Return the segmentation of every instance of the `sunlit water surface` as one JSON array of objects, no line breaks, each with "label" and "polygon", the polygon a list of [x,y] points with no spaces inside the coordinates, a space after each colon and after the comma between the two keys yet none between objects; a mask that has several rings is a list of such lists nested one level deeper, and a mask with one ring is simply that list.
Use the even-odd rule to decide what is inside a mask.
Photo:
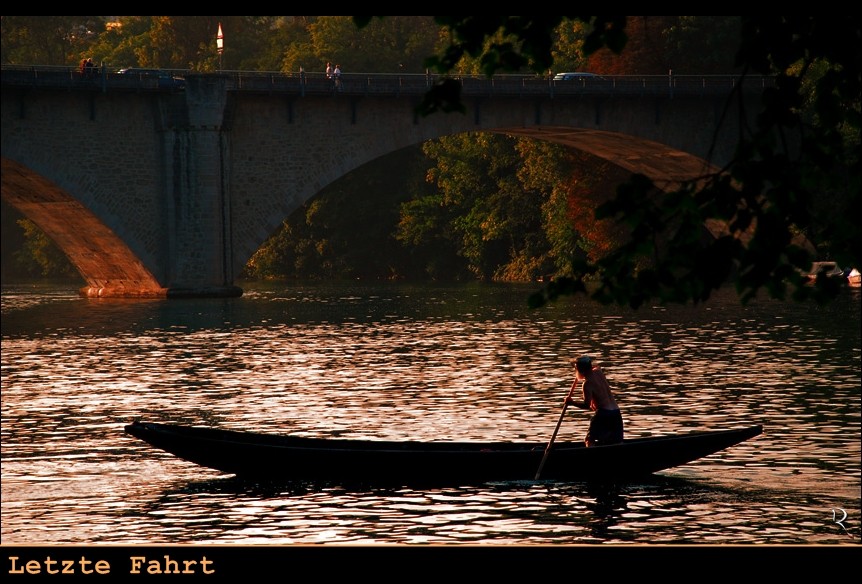
[{"label": "sunlit water surface", "polygon": [[[648,306],[636,311],[568,298],[536,311],[525,307],[532,286],[313,285],[249,286],[242,298],[197,300],[84,300],[73,288],[4,286],[2,298],[2,544],[663,544],[859,544],[860,531],[860,291],[849,289],[829,307],[761,300],[743,307],[731,291],[697,307]],[[248,483],[177,459],[123,434],[123,425],[138,419],[307,436],[409,440],[549,440],[572,378],[570,358],[589,353],[604,367],[624,412],[627,437],[763,424],[764,434],[725,451],[638,482],[602,488],[576,483],[531,481],[423,488],[386,488],[369,485]],[[557,440],[579,440],[587,428],[589,413],[569,410]]]}]

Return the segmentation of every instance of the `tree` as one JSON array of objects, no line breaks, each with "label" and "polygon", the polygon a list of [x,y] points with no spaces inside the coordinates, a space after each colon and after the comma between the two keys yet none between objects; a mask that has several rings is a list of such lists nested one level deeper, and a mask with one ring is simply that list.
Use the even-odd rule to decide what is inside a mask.
[{"label": "tree", "polygon": [[572,261],[577,258],[597,261],[611,252],[613,248],[625,240],[625,232],[612,220],[596,220],[593,211],[596,205],[605,202],[613,191],[612,185],[622,183],[628,176],[623,170],[604,160],[586,153],[538,140],[521,139],[517,145],[523,162],[518,175],[525,189],[535,189],[543,194],[542,216],[544,233],[551,245],[550,256],[556,268],[553,272],[557,276],[573,276]]},{"label": "tree", "polygon": [[673,69],[675,73],[724,74],[734,71],[736,67],[734,56],[741,40],[739,17],[733,16],[677,16],[663,32],[666,53],[667,67]]},{"label": "tree", "polygon": [[[862,85],[862,28],[859,17],[775,16],[739,17],[739,43],[734,64],[741,75],[773,76],[774,85],[765,90],[756,125],[746,125],[734,159],[719,173],[683,184],[677,191],[657,199],[652,181],[639,174],[620,187],[616,198],[596,209],[596,219],[612,218],[630,227],[630,239],[599,261],[575,260],[573,278],[560,278],[530,299],[537,306],[564,294],[587,293],[585,282],[594,278],[597,284],[588,294],[603,302],[638,306],[651,299],[668,302],[703,301],[726,282],[733,282],[743,303],[765,289],[771,297],[786,298],[789,289],[793,299],[827,301],[837,293],[836,281],[820,276],[812,287],[804,275],[816,256],[793,240],[794,233],[804,233],[820,251],[844,266],[862,266],[860,190],[860,89]],[[528,67],[542,73],[554,65],[553,42],[556,29],[567,19],[583,23],[590,29],[583,41],[583,54],[589,56],[604,48],[620,55],[627,43],[628,17],[585,16],[557,17],[492,16],[434,17],[449,33],[449,44],[426,62],[442,74],[450,73],[465,54],[479,59],[486,75]],[[462,111],[458,83],[445,77],[429,91],[419,113]],[[826,227],[813,224],[810,219],[824,193],[836,193],[847,212]],[[714,219],[728,225],[729,234],[706,242],[701,237],[703,224]],[[373,17],[353,17],[360,28]]]},{"label": "tree", "polygon": [[423,144],[423,151],[435,165],[428,171],[428,181],[436,186],[436,192],[402,206],[399,240],[415,245],[443,240],[464,258],[471,273],[482,280],[531,280],[551,270],[550,247],[542,226],[542,206],[547,195],[538,189],[525,188],[516,171],[523,164],[518,148],[519,140],[489,133],[468,133],[445,137]]},{"label": "tree", "polygon": [[138,66],[201,71],[216,71],[220,64],[215,41],[218,25],[221,24],[226,38],[224,53],[221,62],[224,69],[280,71],[284,51],[282,42],[289,33],[293,20],[300,17],[250,16],[122,16],[101,31],[87,51],[97,62],[103,62],[111,68]]},{"label": "tree", "polygon": [[[438,29],[430,16],[394,16],[375,21],[362,29],[356,27],[349,16],[322,16],[309,25],[310,47],[313,52],[314,62],[308,60],[311,55],[300,56],[321,70],[327,61],[343,65],[344,71],[388,73],[397,73],[401,72],[418,73],[424,72],[423,61],[426,55],[434,51],[439,40]],[[286,70],[297,70],[301,62],[285,62]]]},{"label": "tree", "polygon": [[555,41],[552,50],[552,55],[554,66],[557,72],[568,71],[582,71],[587,70],[587,60],[582,48],[587,32],[587,26],[581,21],[564,20],[555,31]]},{"label": "tree", "polygon": [[23,248],[15,254],[15,260],[23,270],[35,276],[38,269],[39,275],[72,279],[80,279],[80,275],[65,255],[44,232],[28,219],[19,219],[17,224],[24,230],[25,240]]},{"label": "tree", "polygon": [[0,21],[0,44],[3,63],[37,65],[77,65],[94,39],[104,30],[104,17],[96,16],[1,16]]},{"label": "tree", "polygon": [[[666,40],[662,33],[669,28],[678,17],[668,16],[637,16],[628,18],[625,29],[627,38],[624,51],[617,52],[605,47],[591,53],[588,58],[588,70],[607,75],[665,75],[671,65],[666,59]],[[699,69],[697,73],[704,73]]]}]

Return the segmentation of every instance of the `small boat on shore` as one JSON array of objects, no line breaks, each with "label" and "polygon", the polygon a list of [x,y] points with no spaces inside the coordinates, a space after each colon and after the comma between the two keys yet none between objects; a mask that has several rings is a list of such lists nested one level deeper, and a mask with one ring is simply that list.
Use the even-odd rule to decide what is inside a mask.
[{"label": "small boat on shore", "polygon": [[718,452],[761,434],[762,426],[758,425],[732,429],[693,432],[684,434],[626,439],[622,443],[586,448],[582,442],[555,442],[543,461],[547,442],[442,442],[388,441],[312,438],[136,421],[125,426],[125,432],[155,447],[195,464],[246,478],[306,481],[337,481],[392,484],[429,483],[464,484],[493,481],[532,480],[541,462],[543,466],[542,479],[564,481],[596,481],[632,479],[691,462]]},{"label": "small boat on shore", "polygon": [[862,284],[862,276],[857,268],[840,268],[835,261],[817,261],[813,262],[808,272],[802,272],[810,283],[814,283],[818,277],[832,278],[841,280],[848,286],[854,288],[859,288]]},{"label": "small boat on shore", "polygon": [[827,277],[844,277],[844,273],[835,261],[814,261],[806,274],[809,279],[813,281],[820,275]]}]

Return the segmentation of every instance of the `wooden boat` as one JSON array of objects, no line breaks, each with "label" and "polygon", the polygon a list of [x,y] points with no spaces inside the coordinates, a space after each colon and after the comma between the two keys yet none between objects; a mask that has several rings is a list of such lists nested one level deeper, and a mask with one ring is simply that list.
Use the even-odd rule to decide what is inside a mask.
[{"label": "wooden boat", "polygon": [[806,276],[811,280],[815,280],[821,274],[827,277],[844,277],[844,273],[842,269],[838,267],[837,263],[833,261],[814,261]]},{"label": "wooden boat", "polygon": [[[386,441],[310,438],[136,421],[125,427],[125,432],[154,446],[193,463],[242,477],[302,481],[340,481],[356,483],[426,483],[467,484],[492,481],[532,480],[543,458],[547,443]],[[616,480],[635,478],[687,463],[718,452],[762,433],[762,425],[734,429],[692,432],[687,434],[627,439],[623,443],[586,448],[581,442],[554,442],[542,470],[541,479],[575,481]]]}]

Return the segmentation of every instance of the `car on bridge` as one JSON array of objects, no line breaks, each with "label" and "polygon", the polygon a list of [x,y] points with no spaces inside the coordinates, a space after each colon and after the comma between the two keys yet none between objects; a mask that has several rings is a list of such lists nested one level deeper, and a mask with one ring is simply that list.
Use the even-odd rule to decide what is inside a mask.
[{"label": "car on bridge", "polygon": [[596,74],[587,72],[562,72],[554,75],[553,80],[556,81],[581,80],[588,80],[592,79],[601,80],[604,78]]},{"label": "car on bridge", "polygon": [[159,88],[185,89],[185,82],[183,77],[175,75],[168,71],[151,68],[126,68],[118,70],[118,73],[128,75],[135,75],[143,81],[150,80],[154,80]]}]

